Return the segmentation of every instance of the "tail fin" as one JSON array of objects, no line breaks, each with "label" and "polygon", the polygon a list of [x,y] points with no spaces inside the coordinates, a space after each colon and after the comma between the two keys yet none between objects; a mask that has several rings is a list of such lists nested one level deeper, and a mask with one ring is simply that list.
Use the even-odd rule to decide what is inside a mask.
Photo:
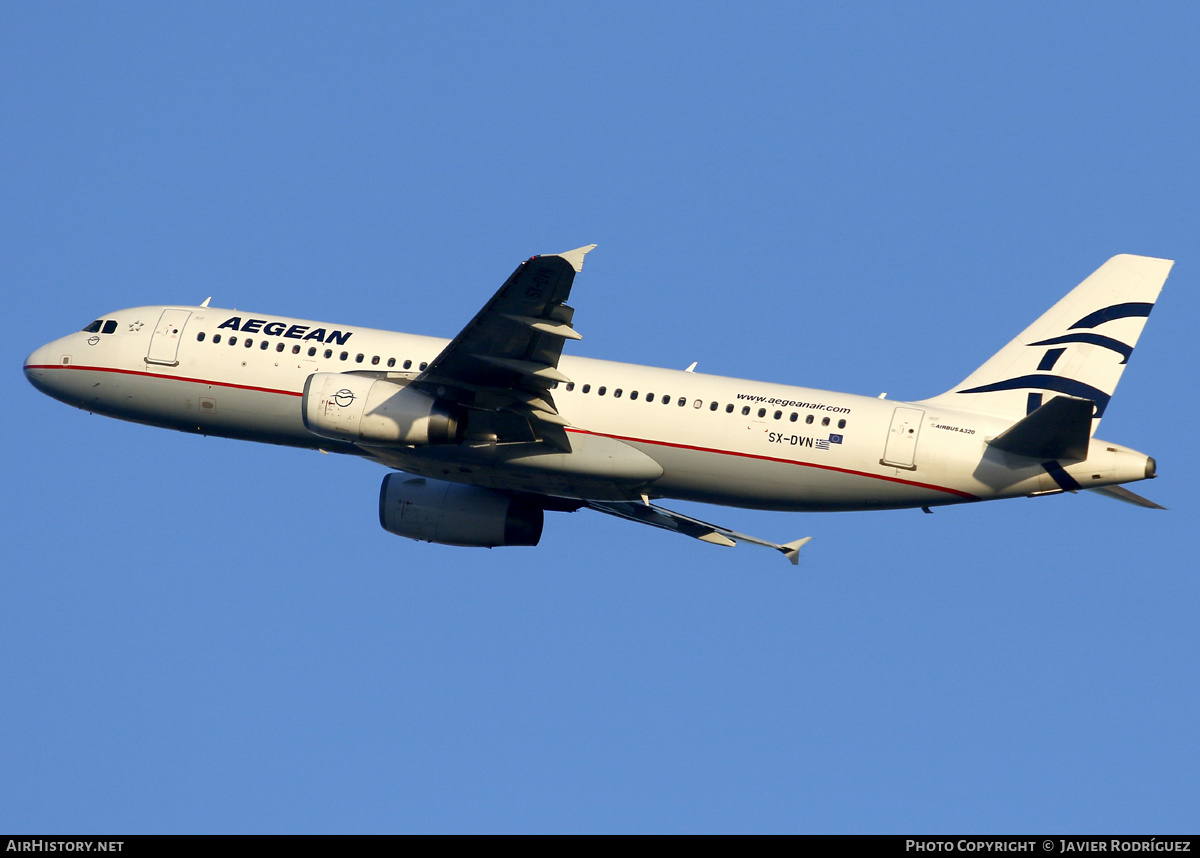
[{"label": "tail fin", "polygon": [[1057,393],[1095,402],[1091,431],[1096,429],[1174,261],[1124,254],[1109,260],[961,383],[929,401],[945,406],[1018,420],[1033,412]]}]

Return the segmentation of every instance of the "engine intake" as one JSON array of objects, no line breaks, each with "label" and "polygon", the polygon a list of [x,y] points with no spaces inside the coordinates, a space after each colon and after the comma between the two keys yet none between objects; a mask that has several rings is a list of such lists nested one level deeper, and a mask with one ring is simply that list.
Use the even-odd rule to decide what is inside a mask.
[{"label": "engine intake", "polygon": [[478,547],[535,546],[539,543],[544,521],[544,509],[507,493],[473,486],[394,473],[385,477],[381,486],[379,512],[381,526],[391,533],[411,539],[449,545]]},{"label": "engine intake", "polygon": [[385,379],[347,373],[314,373],[306,381],[302,398],[302,412],[305,427],[317,436],[341,441],[417,445],[453,444],[461,441],[465,422],[465,410],[457,404],[433,398],[421,392]]}]

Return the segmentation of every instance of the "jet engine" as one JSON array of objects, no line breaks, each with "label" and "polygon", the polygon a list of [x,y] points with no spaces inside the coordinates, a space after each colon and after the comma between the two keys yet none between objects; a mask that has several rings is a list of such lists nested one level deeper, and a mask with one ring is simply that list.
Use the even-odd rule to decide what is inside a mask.
[{"label": "jet engine", "polygon": [[461,546],[488,547],[538,545],[543,527],[544,511],[540,506],[521,500],[510,494],[479,487],[393,473],[385,477],[381,486],[379,512],[381,526],[391,533],[420,541]]},{"label": "jet engine", "polygon": [[306,429],[320,437],[343,441],[388,444],[428,445],[459,443],[465,423],[465,409],[454,403],[440,400],[388,380],[348,373],[315,373],[306,380],[302,398],[302,413]]}]

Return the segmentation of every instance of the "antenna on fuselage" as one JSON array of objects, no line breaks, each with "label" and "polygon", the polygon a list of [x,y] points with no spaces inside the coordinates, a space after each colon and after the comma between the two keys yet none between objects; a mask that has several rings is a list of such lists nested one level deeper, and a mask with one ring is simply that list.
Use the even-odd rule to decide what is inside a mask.
[{"label": "antenna on fuselage", "polygon": [[207,308],[211,300],[211,296],[207,297],[199,306],[202,308]]},{"label": "antenna on fuselage", "polygon": [[690,373],[694,371],[699,361],[693,361],[684,371]]}]

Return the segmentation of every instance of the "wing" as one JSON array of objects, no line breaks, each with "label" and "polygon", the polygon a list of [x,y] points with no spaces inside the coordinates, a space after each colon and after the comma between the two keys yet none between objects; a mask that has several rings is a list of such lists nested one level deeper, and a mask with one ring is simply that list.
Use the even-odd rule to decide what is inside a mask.
[{"label": "wing", "polygon": [[562,427],[567,422],[560,416],[549,391],[556,383],[569,381],[557,368],[563,345],[566,339],[582,339],[572,326],[573,309],[566,304],[575,274],[581,271],[584,257],[595,244],[554,255],[536,256],[520,264],[492,298],[411,384],[435,396],[484,410],[513,412],[530,420],[536,433],[557,446],[567,445]]},{"label": "wing", "polygon": [[811,536],[785,544],[778,544],[740,533],[668,510],[648,503],[587,501],[586,506],[597,511],[645,524],[676,532],[710,543],[732,547],[738,541],[772,548],[784,554],[793,565],[798,565],[799,549],[811,539]]}]

